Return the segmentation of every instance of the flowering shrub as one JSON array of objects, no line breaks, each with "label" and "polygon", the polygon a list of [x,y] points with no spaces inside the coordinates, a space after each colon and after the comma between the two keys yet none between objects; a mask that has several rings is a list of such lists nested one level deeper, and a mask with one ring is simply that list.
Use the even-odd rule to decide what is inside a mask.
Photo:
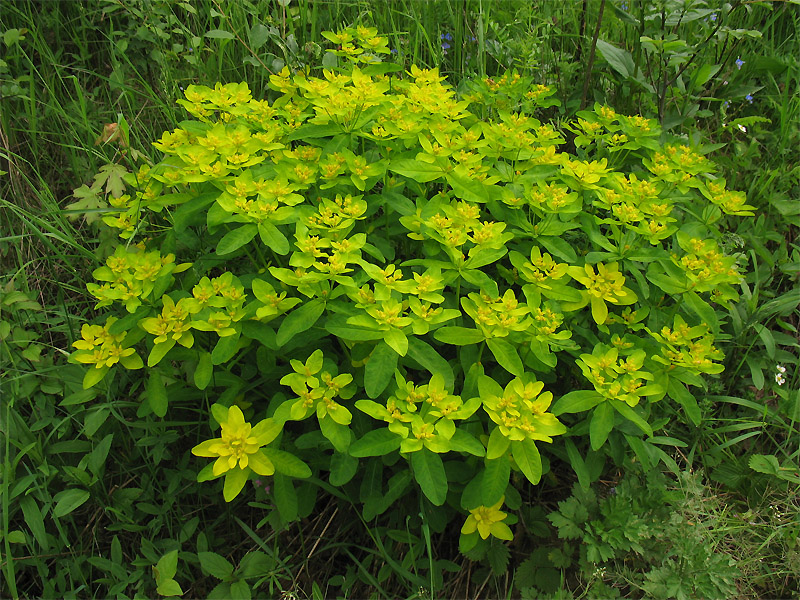
[{"label": "flowering shrub", "polygon": [[[518,509],[524,486],[538,484],[555,457],[566,460],[583,476],[587,453],[603,451],[619,462],[627,447],[655,461],[667,455],[648,439],[666,423],[651,414],[657,401],[676,402],[696,424],[702,416],[690,387],[704,388],[703,375],[719,374],[723,355],[714,345],[721,310],[736,297],[737,259],[724,253],[721,243],[724,219],[753,215],[742,194],[728,190],[701,148],[678,140],[663,142],[656,122],[597,105],[565,126],[573,137],[531,116],[537,107],[553,105],[547,88],[528,88],[517,106],[507,88],[520,85],[516,74],[479,83],[461,100],[436,71],[413,68],[401,76],[387,76],[395,68],[376,59],[389,51],[373,29],[357,29],[329,35],[346,67],[324,71],[322,78],[285,70],[270,78],[274,101],[254,99],[246,83],[188,87],[180,103],[192,117],[155,143],[165,158],[128,178],[130,193],[117,199],[117,214],[103,220],[126,240],[93,275],[102,283],[88,286],[98,305],[111,311],[103,325],[85,325],[72,359],[89,365],[84,387],[110,382],[115,369],[148,367],[145,414],[166,415],[170,403],[192,403],[187,387],[206,391],[207,410],[221,427],[220,436],[194,446],[193,454],[217,459],[200,472],[199,481],[223,477],[226,502],[239,494],[251,476],[273,476],[279,523],[298,515],[295,480],[314,476],[360,496],[366,520],[381,514],[417,485],[439,531],[461,514],[462,550],[468,551],[489,537],[511,538],[501,506]],[[488,108],[496,115],[483,121],[472,110]],[[503,104],[491,104],[494,91]]]}]

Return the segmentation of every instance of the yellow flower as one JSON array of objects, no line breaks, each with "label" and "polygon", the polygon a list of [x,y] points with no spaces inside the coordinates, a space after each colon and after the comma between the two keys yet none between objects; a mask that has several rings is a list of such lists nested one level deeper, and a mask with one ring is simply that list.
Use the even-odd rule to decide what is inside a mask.
[{"label": "yellow flower", "polygon": [[268,476],[274,473],[274,466],[260,448],[275,439],[282,429],[270,419],[263,420],[254,427],[245,421],[242,411],[236,406],[232,406],[227,412],[227,419],[221,422],[221,437],[206,441],[199,444],[191,450],[194,455],[204,457],[218,457],[213,467],[213,475],[218,476],[234,469],[246,470],[250,469],[261,475]]},{"label": "yellow flower", "polygon": [[509,527],[502,521],[506,518],[507,514],[499,510],[505,499],[501,497],[500,501],[491,507],[480,506],[472,510],[461,530],[461,534],[471,534],[477,530],[482,539],[486,539],[491,535],[499,539],[506,540],[513,540],[513,535]]}]

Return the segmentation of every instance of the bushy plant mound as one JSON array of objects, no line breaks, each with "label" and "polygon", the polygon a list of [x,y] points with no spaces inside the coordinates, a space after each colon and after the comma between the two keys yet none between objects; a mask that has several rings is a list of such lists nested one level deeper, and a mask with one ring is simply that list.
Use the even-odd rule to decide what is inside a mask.
[{"label": "bushy plant mound", "polygon": [[[222,478],[226,502],[240,494],[249,478],[274,476],[272,525],[280,526],[311,510],[316,487],[361,499],[364,519],[372,519],[417,488],[432,529],[440,532],[456,516],[463,521],[461,550],[480,552],[490,536],[511,540],[514,517],[500,509],[518,509],[525,486],[538,484],[555,457],[570,463],[582,481],[595,477],[606,455],[619,462],[630,447],[643,462],[670,461],[660,446],[678,442],[657,434],[668,422],[656,402],[676,402],[695,423],[702,416],[690,387],[704,388],[704,375],[719,374],[723,355],[714,345],[725,305],[736,297],[737,258],[726,254],[722,224],[731,216],[751,216],[742,193],[729,191],[700,146],[663,139],[656,122],[597,105],[565,126],[570,135],[531,116],[552,102],[546,88],[520,84],[518,74],[477,83],[461,100],[435,69],[388,75],[397,68],[376,58],[387,46],[372,30],[360,29],[330,35],[345,66],[324,70],[322,78],[286,70],[270,78],[274,101],[254,99],[246,83],[188,87],[181,103],[192,117],[155,144],[165,159],[127,179],[131,192],[113,200],[117,212],[103,218],[125,240],[96,272],[88,290],[110,314],[102,324],[84,326],[72,358],[89,366],[83,386],[108,385],[115,369],[148,367],[139,418],[163,417],[177,405],[207,412],[212,428],[194,448],[201,481]],[[511,101],[508,89],[523,90]]]}]

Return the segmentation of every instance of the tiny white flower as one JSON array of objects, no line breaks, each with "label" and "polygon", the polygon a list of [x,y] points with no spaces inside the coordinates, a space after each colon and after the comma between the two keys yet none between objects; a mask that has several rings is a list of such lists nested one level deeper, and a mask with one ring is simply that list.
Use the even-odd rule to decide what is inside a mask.
[{"label": "tiny white flower", "polygon": [[738,129],[744,133],[748,132],[747,131],[746,127],[742,126],[741,124],[737,124]]},{"label": "tiny white flower", "polygon": [[778,364],[776,367],[776,368],[780,373],[785,374],[786,372],[786,367],[782,365]]}]

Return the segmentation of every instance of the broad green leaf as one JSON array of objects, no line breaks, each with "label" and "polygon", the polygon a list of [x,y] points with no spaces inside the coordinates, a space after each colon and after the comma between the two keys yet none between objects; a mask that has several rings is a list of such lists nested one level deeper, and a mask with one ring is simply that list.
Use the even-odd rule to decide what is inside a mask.
[{"label": "broad green leaf", "polygon": [[297,494],[291,479],[276,473],[273,479],[274,487],[273,496],[277,508],[283,521],[287,523],[293,522],[297,518],[298,506]]},{"label": "broad green leaf", "polygon": [[351,341],[366,341],[379,340],[384,338],[385,332],[374,329],[370,329],[349,324],[336,318],[331,318],[325,322],[325,329],[330,333],[341,339]]},{"label": "broad green leaf", "polygon": [[267,446],[260,449],[273,464],[277,473],[287,476],[301,479],[310,477],[312,473],[310,468],[304,462],[294,455],[285,451],[273,448]]},{"label": "broad green leaf", "polygon": [[215,39],[230,40],[235,39],[234,34],[227,31],[217,29],[213,29],[205,33],[204,36],[211,39]]},{"label": "broad green leaf", "polygon": [[223,497],[226,502],[231,502],[240,493],[247,481],[250,469],[244,470],[237,467],[228,471],[225,475],[223,487]]},{"label": "broad green leaf", "polygon": [[683,294],[683,299],[692,311],[700,317],[701,321],[709,326],[713,332],[719,331],[719,325],[716,312],[713,307],[700,298],[695,292],[691,291]]},{"label": "broad green leaf", "polygon": [[235,354],[239,347],[240,333],[238,332],[235,334],[219,338],[214,348],[211,353],[212,364],[219,365],[228,362]]},{"label": "broad green leaf", "polygon": [[596,48],[599,53],[609,64],[613,69],[626,78],[635,76],[635,64],[632,55],[628,52],[622,49],[616,47],[598,38]]},{"label": "broad green leaf", "polygon": [[698,404],[694,396],[690,393],[685,385],[681,382],[674,378],[670,378],[668,386],[668,393],[671,398],[679,403],[683,407],[686,414],[696,427],[700,425],[702,418],[701,412]]},{"label": "broad green leaf", "polygon": [[456,429],[450,440],[450,447],[452,451],[470,454],[474,456],[483,457],[485,453],[485,449],[479,440],[469,433],[460,429]]},{"label": "broad green leaf", "polygon": [[512,451],[512,455],[517,465],[529,481],[535,485],[540,481],[542,473],[542,465],[540,455],[534,441],[526,438],[525,440],[519,441],[515,441],[511,443]]},{"label": "broad green leaf", "polygon": [[207,352],[203,352],[201,355],[194,373],[194,382],[197,388],[204,391],[211,381],[213,373],[213,366],[211,353]]},{"label": "broad green leaf", "polygon": [[258,224],[258,231],[261,241],[279,255],[284,255],[288,254],[290,247],[289,242],[283,233],[274,225],[266,220]]},{"label": "broad green leaf", "polygon": [[592,318],[596,323],[601,325],[604,324],[608,315],[608,307],[603,299],[592,296],[590,300]]},{"label": "broad green leaf", "polygon": [[149,378],[147,388],[147,398],[150,407],[157,416],[162,418],[166,415],[168,404],[168,399],[165,387],[159,370],[153,370]]},{"label": "broad green leaf", "polygon": [[355,475],[358,469],[359,460],[349,454],[338,452],[334,452],[331,457],[329,481],[331,485],[338,487],[342,486],[349,482]]},{"label": "broad green leaf", "polygon": [[585,462],[583,458],[572,440],[568,438],[565,441],[565,446],[570,464],[578,477],[578,483],[584,490],[588,490],[591,483],[591,479]]},{"label": "broad green leaf", "polygon": [[441,456],[425,448],[421,450],[411,453],[410,460],[413,469],[414,477],[426,497],[436,506],[440,506],[445,503],[448,487],[447,479]]},{"label": "broad green leaf", "polygon": [[[349,426],[337,423],[329,414],[319,421],[320,429],[322,433],[331,443],[338,452],[346,452],[349,446],[351,437]],[[346,410],[340,407],[339,410]]]},{"label": "broad green leaf", "polygon": [[257,23],[251,27],[248,34],[249,43],[252,50],[257,50],[266,43],[269,37],[269,28],[260,23]]},{"label": "broad green leaf", "polygon": [[516,349],[511,343],[504,339],[500,338],[491,338],[487,340],[487,345],[497,361],[505,370],[521,378],[524,372],[522,362]]},{"label": "broad green leaf", "polygon": [[505,456],[509,450],[510,441],[502,432],[499,427],[495,426],[490,435],[488,440],[486,458],[490,460],[498,459]]},{"label": "broad green leaf", "polygon": [[485,336],[479,330],[457,326],[445,327],[435,330],[434,337],[436,340],[446,344],[463,345],[477,344],[485,340]]},{"label": "broad green leaf", "polygon": [[24,495],[20,497],[18,502],[25,519],[25,523],[31,531],[41,548],[46,552],[49,548],[49,541],[45,529],[43,517],[38,504],[32,495]]},{"label": "broad green leaf", "polygon": [[156,591],[159,595],[166,596],[179,596],[184,593],[178,582],[171,578],[167,579],[163,579],[158,583]]},{"label": "broad green leaf", "polygon": [[604,396],[593,390],[575,390],[564,395],[552,405],[550,412],[556,416],[567,413],[576,413],[589,410],[604,400]]},{"label": "broad green leaf", "polygon": [[618,400],[610,399],[608,401],[616,411],[620,413],[624,417],[636,424],[646,435],[651,436],[653,435],[651,426],[632,408],[624,402]]},{"label": "broad green leaf", "polygon": [[103,380],[103,379],[110,369],[106,366],[99,368],[92,366],[86,370],[82,384],[83,389],[87,390]]},{"label": "broad green leaf", "polygon": [[197,556],[200,562],[200,565],[203,572],[216,578],[222,580],[226,579],[232,575],[234,567],[229,561],[219,554],[212,552],[199,552]]},{"label": "broad green leaf", "polygon": [[322,300],[314,299],[303,304],[285,317],[278,330],[276,340],[279,346],[283,346],[296,335],[313,327],[325,310],[325,304]]},{"label": "broad green leaf", "polygon": [[504,495],[509,482],[511,468],[510,463],[507,457],[504,456],[498,459],[485,461],[485,467],[481,486],[482,502],[483,506],[492,506],[498,502]]},{"label": "broad green leaf", "polygon": [[389,170],[414,180],[420,183],[430,182],[443,176],[444,172],[440,166],[411,159],[399,159],[390,161]]},{"label": "broad green leaf", "polygon": [[387,345],[388,345],[401,357],[407,355],[409,341],[406,335],[399,329],[392,327],[385,334],[383,339]]},{"label": "broad green leaf", "polygon": [[536,240],[551,254],[566,261],[571,264],[577,263],[577,255],[572,245],[571,245],[560,237],[548,236],[539,236]]},{"label": "broad green leaf", "polygon": [[369,431],[362,438],[351,443],[349,450],[351,456],[360,458],[364,457],[383,456],[391,453],[400,448],[401,438],[387,429],[382,428]]},{"label": "broad green leaf", "polygon": [[596,406],[591,419],[589,432],[591,445],[592,449],[596,451],[603,446],[613,428],[615,414],[613,409],[608,403],[604,402]]},{"label": "broad green leaf", "polygon": [[154,345],[148,357],[147,363],[149,367],[155,367],[175,345],[175,340],[169,338],[167,341],[160,343]]},{"label": "broad green leaf", "polygon": [[220,256],[232,253],[251,241],[258,232],[258,226],[254,224],[248,224],[236,228],[228,232],[220,239],[215,252]]},{"label": "broad green leaf", "polygon": [[426,342],[416,337],[412,336],[408,341],[408,351],[407,355],[426,369],[432,374],[440,374],[444,377],[445,383],[445,388],[452,390],[454,383],[454,374],[451,366],[433,347]]},{"label": "broad green leaf", "polygon": [[167,553],[159,559],[156,565],[157,575],[157,579],[160,580],[170,579],[174,577],[177,571],[178,553],[177,549]]},{"label": "broad green leaf", "polygon": [[393,377],[398,361],[398,354],[390,347],[384,343],[379,343],[370,355],[365,368],[364,377],[364,389],[367,395],[371,398],[376,398],[383,392]]}]

